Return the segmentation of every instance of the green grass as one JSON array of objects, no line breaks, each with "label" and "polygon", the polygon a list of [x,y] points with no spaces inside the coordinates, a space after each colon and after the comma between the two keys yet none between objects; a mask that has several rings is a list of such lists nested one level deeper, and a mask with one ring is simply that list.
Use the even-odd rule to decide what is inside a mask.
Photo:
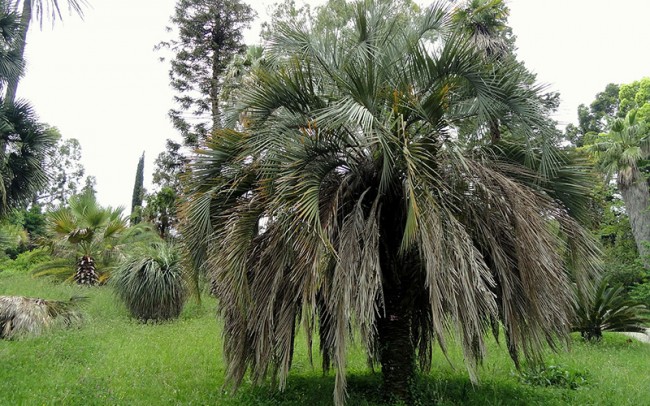
[{"label": "green grass", "polygon": [[[312,369],[307,360],[306,349],[301,340],[298,346],[293,369],[285,392],[279,393],[268,385],[256,389],[247,381],[235,395],[223,390],[224,365],[221,353],[221,330],[214,317],[215,302],[208,298],[201,308],[190,302],[177,321],[160,324],[141,324],[130,319],[125,308],[118,302],[109,288],[83,288],[52,283],[45,279],[33,279],[19,272],[0,272],[0,295],[36,296],[51,299],[67,299],[74,295],[90,296],[85,308],[89,318],[81,329],[53,331],[38,338],[15,341],[0,341],[0,405],[105,405],[123,404],[138,405],[212,404],[227,405],[331,405],[334,384],[333,373],[324,376],[318,367]],[[423,405],[437,403],[443,405],[650,405],[650,345],[628,340],[624,335],[606,333],[602,342],[595,344],[584,343],[576,336],[570,352],[549,353],[547,364],[556,365],[573,373],[585,373],[587,382],[575,390],[556,387],[533,386],[522,383],[504,349],[493,343],[489,349],[489,355],[479,370],[480,385],[473,387],[464,369],[459,348],[453,348],[451,356],[454,367],[450,366],[438,351],[431,374],[419,377],[416,383],[416,403]],[[364,353],[356,347],[349,356],[349,405],[381,405],[380,375],[367,370]]]}]

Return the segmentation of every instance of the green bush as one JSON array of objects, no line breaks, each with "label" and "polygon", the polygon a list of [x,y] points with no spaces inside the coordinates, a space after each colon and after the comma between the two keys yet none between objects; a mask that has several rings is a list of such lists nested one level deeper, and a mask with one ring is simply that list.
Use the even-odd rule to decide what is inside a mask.
[{"label": "green bush", "polygon": [[650,308],[650,281],[644,283],[636,285],[632,289],[630,293],[630,297],[634,300],[644,304],[646,308]]},{"label": "green bush", "polygon": [[187,297],[187,287],[184,280],[178,253],[174,247],[162,242],[141,247],[129,253],[116,269],[112,282],[117,295],[126,305],[132,316],[142,321],[161,321],[176,318],[180,313]]},{"label": "green bush", "polygon": [[37,265],[52,260],[51,256],[46,248],[38,248],[33,250],[24,252],[20,254],[13,260],[6,258],[0,262],[0,272],[6,272],[7,274],[14,273],[27,273],[29,270]]},{"label": "green bush", "polygon": [[556,387],[568,389],[575,389],[587,383],[587,376],[586,372],[570,371],[562,366],[552,365],[544,366],[531,368],[524,370],[520,373],[520,381],[525,384],[536,386],[549,387]]}]

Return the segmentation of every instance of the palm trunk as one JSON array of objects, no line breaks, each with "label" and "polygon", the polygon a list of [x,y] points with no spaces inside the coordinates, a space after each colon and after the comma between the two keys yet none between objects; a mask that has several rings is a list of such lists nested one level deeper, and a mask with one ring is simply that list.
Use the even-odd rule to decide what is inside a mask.
[{"label": "palm trunk", "polygon": [[384,290],[385,312],[377,321],[379,341],[379,352],[382,371],[384,396],[390,401],[400,400],[409,404],[411,400],[411,390],[413,381],[415,377],[415,345],[412,334],[413,311],[410,298],[404,296],[403,288],[391,288]]},{"label": "palm trunk", "polygon": [[409,259],[408,254],[402,255],[399,251],[405,220],[403,216],[395,215],[404,204],[398,197],[386,200],[381,216],[380,225],[383,246],[380,252],[380,263],[382,274],[382,286],[384,301],[384,308],[380,311],[377,321],[377,327],[380,363],[382,368],[383,386],[384,395],[388,401],[402,401],[410,405],[412,398],[412,386],[416,370],[416,348],[413,333],[413,323],[415,311],[415,295],[413,295],[414,279],[413,265]]},{"label": "palm trunk", "polygon": [[77,271],[74,277],[75,283],[82,285],[92,286],[96,285],[100,281],[96,272],[94,259],[89,256],[84,256],[78,261]]},{"label": "palm trunk", "polygon": [[[32,16],[32,0],[23,0],[23,7],[21,15],[20,28],[15,43],[16,50],[21,60],[23,59],[26,45],[26,38]],[[16,96],[18,84],[20,78],[17,76],[8,80],[4,103],[6,105],[10,105],[14,103]]]},{"label": "palm trunk", "polygon": [[629,218],[632,231],[638,250],[640,256],[646,268],[650,270],[650,211],[650,196],[647,183],[642,174],[638,173],[635,177],[636,180],[628,184],[623,184],[619,182],[619,189],[622,195]]}]

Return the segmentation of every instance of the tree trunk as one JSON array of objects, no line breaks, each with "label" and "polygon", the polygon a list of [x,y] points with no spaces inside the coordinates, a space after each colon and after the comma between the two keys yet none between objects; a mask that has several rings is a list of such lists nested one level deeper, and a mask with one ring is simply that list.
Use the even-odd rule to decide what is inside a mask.
[{"label": "tree trunk", "polygon": [[387,401],[402,401],[410,405],[412,398],[412,384],[415,377],[416,365],[416,352],[413,328],[415,298],[413,294],[416,272],[409,254],[400,253],[399,249],[403,235],[405,220],[400,209],[404,204],[398,196],[385,200],[380,221],[380,232],[382,236],[379,260],[382,274],[382,286],[384,305],[378,314],[377,324],[379,359],[382,370],[384,395]]},{"label": "tree trunk", "polygon": [[622,195],[629,218],[632,231],[638,250],[640,256],[646,268],[650,270],[650,194],[648,190],[647,182],[641,173],[637,173],[635,177],[636,180],[629,184],[621,184],[619,181],[619,189]]},{"label": "tree trunk", "polygon": [[74,277],[75,283],[82,285],[92,286],[96,285],[99,281],[99,279],[95,269],[95,265],[93,257],[88,256],[83,256],[78,263],[77,271]]},{"label": "tree trunk", "polygon": [[[24,0],[21,16],[20,26],[18,34],[15,40],[15,48],[21,60],[23,58],[26,45],[26,38],[32,16],[32,0]],[[6,105],[10,105],[14,103],[16,96],[18,84],[20,78],[17,76],[8,80],[4,103]]]},{"label": "tree trunk", "polygon": [[379,341],[379,352],[383,378],[383,389],[386,399],[390,401],[400,400],[409,404],[411,400],[411,391],[413,380],[415,376],[415,346],[412,334],[412,323],[413,317],[412,300],[404,295],[404,290],[399,286],[384,289],[385,309],[385,314],[381,314],[377,322]]}]

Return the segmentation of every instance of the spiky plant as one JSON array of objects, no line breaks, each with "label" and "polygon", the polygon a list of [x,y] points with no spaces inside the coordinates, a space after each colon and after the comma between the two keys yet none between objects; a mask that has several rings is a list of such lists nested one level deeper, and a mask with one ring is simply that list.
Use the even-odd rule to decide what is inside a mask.
[{"label": "spiky plant", "polygon": [[575,306],[576,318],[573,325],[573,331],[579,332],[584,339],[590,341],[601,341],[603,331],[628,332],[638,332],[645,333],[646,326],[650,324],[650,314],[645,306],[641,303],[628,298],[623,286],[619,285],[611,285],[608,278],[602,278],[596,289],[592,292],[577,290],[577,299]]},{"label": "spiky plant", "polygon": [[44,331],[56,325],[69,326],[79,324],[83,318],[77,305],[85,298],[73,297],[68,302],[16,296],[0,296],[0,339],[13,339],[23,337],[33,337],[41,335]]},{"label": "spiky plant", "polygon": [[161,321],[178,318],[187,297],[187,289],[178,253],[174,247],[164,242],[154,244],[143,246],[127,255],[117,268],[112,283],[117,295],[126,305],[132,316],[142,321]]},{"label": "spiky plant", "polygon": [[[335,367],[335,404],[346,402],[346,352],[354,330],[374,362],[381,364],[385,394],[408,400],[416,369],[429,370],[434,343],[446,351],[449,332],[457,334],[473,381],[475,364],[485,355],[485,333],[501,322],[515,363],[520,353],[532,361],[539,361],[545,344],[555,347],[566,338],[573,315],[569,271],[577,269],[590,270],[597,252],[588,234],[571,216],[566,202],[576,190],[568,173],[562,173],[563,187],[550,186],[568,159],[555,150],[538,150],[538,140],[552,132],[535,88],[521,83],[511,66],[486,64],[485,55],[465,36],[449,31],[449,11],[438,3],[413,20],[406,18],[388,2],[360,1],[346,32],[309,32],[303,27],[281,27],[265,51],[270,69],[262,66],[255,71],[254,85],[242,85],[231,120],[234,129],[218,130],[195,159],[182,213],[185,248],[194,266],[213,276],[224,324],[224,346],[228,380],[238,386],[248,371],[255,384],[272,375],[283,389],[291,366],[297,327],[303,322],[310,336],[319,333],[325,368]],[[468,148],[458,137],[459,127],[475,123],[474,137],[490,136],[486,125],[497,120],[505,131],[524,141],[524,161],[537,160],[534,165],[519,164],[515,156],[507,160],[508,148]]]}]

